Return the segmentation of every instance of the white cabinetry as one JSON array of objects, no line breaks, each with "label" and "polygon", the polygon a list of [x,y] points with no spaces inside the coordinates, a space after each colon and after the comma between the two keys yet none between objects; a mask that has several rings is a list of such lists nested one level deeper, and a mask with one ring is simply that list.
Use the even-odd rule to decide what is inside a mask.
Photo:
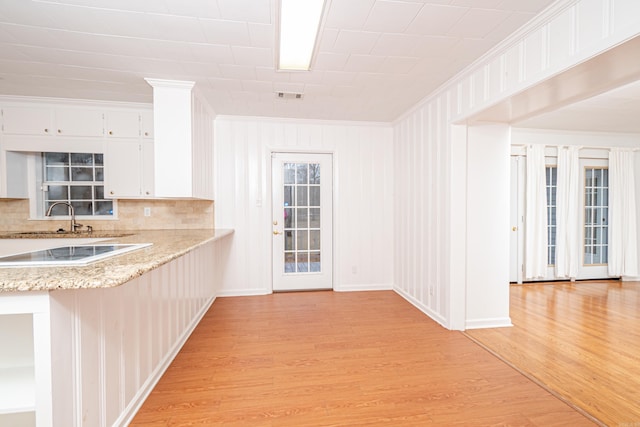
[{"label": "white cabinetry", "polygon": [[101,137],[104,132],[104,115],[101,110],[83,107],[24,106],[7,106],[2,108],[2,125],[3,133],[7,135],[20,135],[73,137],[77,136],[88,137]]},{"label": "white cabinetry", "polygon": [[153,197],[153,141],[149,141],[137,139],[113,139],[106,141],[105,160],[105,196],[109,198],[148,198]]},{"label": "white cabinetry", "polygon": [[4,134],[13,135],[51,135],[55,133],[53,122],[53,110],[49,107],[2,107],[2,129]]},{"label": "white cabinetry", "polygon": [[213,200],[213,124],[214,114],[210,107],[193,90],[194,82],[145,79],[153,87],[154,97],[154,130],[155,196],[166,198],[189,198]]},{"label": "white cabinetry", "polygon": [[138,138],[141,133],[140,127],[141,125],[141,116],[139,112],[135,111],[110,111],[106,113],[106,136],[109,138]]}]

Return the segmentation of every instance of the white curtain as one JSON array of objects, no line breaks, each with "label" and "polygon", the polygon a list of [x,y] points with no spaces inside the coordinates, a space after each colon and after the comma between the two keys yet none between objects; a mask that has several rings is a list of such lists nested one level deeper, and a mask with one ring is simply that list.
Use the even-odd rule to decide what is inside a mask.
[{"label": "white curtain", "polygon": [[637,258],[636,209],[634,171],[634,152],[630,149],[612,148],[609,154],[609,222],[608,236],[609,240],[608,271],[609,275],[614,277],[629,276],[633,277],[638,275]]},{"label": "white curtain", "polygon": [[526,156],[526,196],[525,219],[525,279],[542,278],[546,276],[547,264],[547,208],[544,145],[527,145]]},{"label": "white curtain", "polygon": [[558,147],[557,170],[556,205],[556,257],[555,261],[556,277],[575,279],[578,273],[578,268],[581,258],[581,232],[580,221],[581,215],[579,198],[581,193],[580,178],[579,147],[572,146],[568,147]]}]

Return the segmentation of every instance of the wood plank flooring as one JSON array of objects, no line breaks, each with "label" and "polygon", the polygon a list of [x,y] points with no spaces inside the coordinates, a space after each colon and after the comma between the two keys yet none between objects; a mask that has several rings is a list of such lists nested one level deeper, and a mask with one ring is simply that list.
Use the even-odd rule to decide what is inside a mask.
[{"label": "wood plank flooring", "polygon": [[514,327],[508,328],[467,331],[467,334],[525,373],[608,426],[640,427],[640,282],[601,281],[601,282],[552,283],[531,285],[511,285],[510,313]]},{"label": "wood plank flooring", "polygon": [[460,333],[445,330],[392,291],[343,293],[329,292],[308,292],[217,299],[133,420],[131,426],[181,426],[196,425],[217,426],[483,426],[487,425],[550,426],[591,426],[592,422]]}]

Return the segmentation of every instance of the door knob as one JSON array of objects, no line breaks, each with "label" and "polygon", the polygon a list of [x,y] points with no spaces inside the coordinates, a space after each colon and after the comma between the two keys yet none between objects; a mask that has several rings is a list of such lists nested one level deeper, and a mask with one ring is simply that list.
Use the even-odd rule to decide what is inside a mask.
[{"label": "door knob", "polygon": [[517,231],[517,227],[515,226],[513,226],[512,229],[512,231]]},{"label": "door knob", "polygon": [[273,235],[278,235],[283,233],[276,230],[274,230],[273,233]]}]

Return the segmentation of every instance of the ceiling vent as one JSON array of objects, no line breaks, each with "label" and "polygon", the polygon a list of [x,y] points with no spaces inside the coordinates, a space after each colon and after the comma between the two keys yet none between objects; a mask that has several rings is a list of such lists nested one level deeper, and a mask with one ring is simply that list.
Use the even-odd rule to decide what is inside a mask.
[{"label": "ceiling vent", "polygon": [[301,93],[281,92],[276,92],[276,97],[280,99],[289,100],[302,100],[303,98],[303,94]]}]

